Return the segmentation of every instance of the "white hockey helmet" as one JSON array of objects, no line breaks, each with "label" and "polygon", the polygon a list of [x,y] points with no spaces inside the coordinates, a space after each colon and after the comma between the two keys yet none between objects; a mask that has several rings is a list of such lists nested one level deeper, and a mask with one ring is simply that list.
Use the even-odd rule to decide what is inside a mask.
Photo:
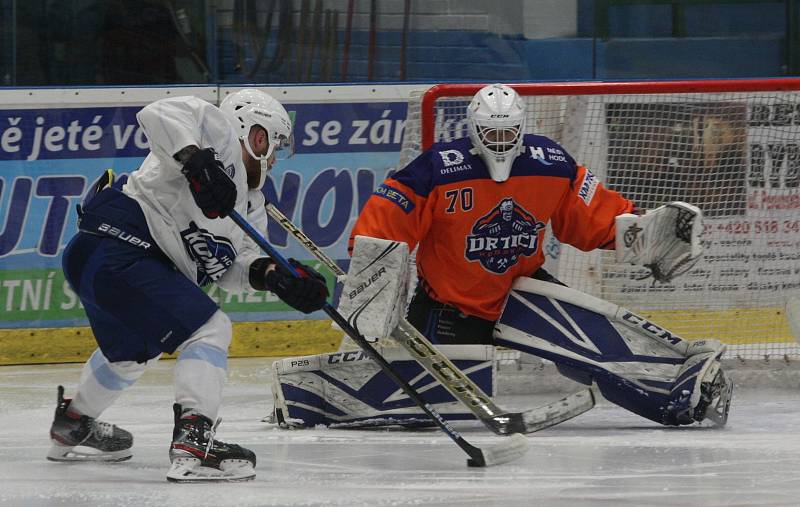
[{"label": "white hockey helmet", "polygon": [[[261,162],[261,176],[258,189],[263,186],[269,168],[266,162],[274,152],[278,159],[290,158],[294,153],[294,139],[290,117],[283,106],[275,99],[266,93],[255,89],[243,89],[225,97],[221,103],[220,108],[233,126],[238,136],[243,142],[248,153]],[[269,146],[266,154],[262,156],[256,156],[248,138],[251,129],[256,124],[266,130]]]},{"label": "white hockey helmet", "polygon": [[513,161],[521,152],[526,120],[525,105],[520,96],[510,87],[500,84],[493,84],[484,87],[475,94],[467,109],[467,115],[469,136],[474,147],[485,163],[493,180],[502,182],[508,179]]}]

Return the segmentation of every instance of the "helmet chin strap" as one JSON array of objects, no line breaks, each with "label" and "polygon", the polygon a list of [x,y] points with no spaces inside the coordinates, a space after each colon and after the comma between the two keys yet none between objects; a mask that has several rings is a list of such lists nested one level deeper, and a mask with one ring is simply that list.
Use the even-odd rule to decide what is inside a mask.
[{"label": "helmet chin strap", "polygon": [[262,156],[257,156],[250,145],[249,140],[244,136],[242,140],[249,155],[260,162],[260,177],[257,189],[263,188],[268,173],[270,169],[268,165],[268,160],[275,148],[273,144],[269,142],[269,147],[267,153]]},{"label": "helmet chin strap", "polygon": [[270,169],[267,163],[267,157],[260,157],[260,177],[257,189],[263,188],[266,180],[267,175]]}]

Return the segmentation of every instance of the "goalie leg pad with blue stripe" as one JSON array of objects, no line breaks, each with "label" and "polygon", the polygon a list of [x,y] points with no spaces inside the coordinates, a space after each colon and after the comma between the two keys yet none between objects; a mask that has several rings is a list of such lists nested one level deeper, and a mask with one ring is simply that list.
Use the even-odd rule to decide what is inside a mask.
[{"label": "goalie leg pad with blue stripe", "polygon": [[[433,426],[432,421],[362,350],[340,352],[283,359],[273,363],[274,420],[282,427],[312,427],[319,425],[334,427],[367,427],[397,425],[409,427]],[[472,413],[459,403],[403,349],[392,347],[376,347],[396,372],[421,394],[447,420],[461,420],[474,419]],[[486,393],[493,393],[495,369],[493,345],[450,345],[439,348],[447,357]]]},{"label": "goalie leg pad with blue stripe", "polygon": [[714,339],[689,342],[626,309],[561,285],[522,277],[516,281],[495,330],[496,343],[553,361],[564,375],[585,384],[596,383],[605,399],[655,422],[668,425],[688,424],[708,418],[720,426],[726,422],[731,393],[731,383],[719,367],[719,359],[726,347]]}]

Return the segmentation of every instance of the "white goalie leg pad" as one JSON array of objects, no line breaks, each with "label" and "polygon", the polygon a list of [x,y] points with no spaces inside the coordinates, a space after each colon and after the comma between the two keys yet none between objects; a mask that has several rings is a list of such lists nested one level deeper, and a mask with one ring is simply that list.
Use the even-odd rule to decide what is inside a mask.
[{"label": "white goalie leg pad", "polygon": [[406,243],[361,236],[356,236],[351,261],[340,299],[338,310],[358,332],[366,337],[381,338],[388,336],[397,325],[401,316],[404,315],[408,281],[408,247]]},{"label": "white goalie leg pad", "polygon": [[[283,359],[273,362],[272,388],[274,403],[274,421],[282,427],[312,427],[318,425],[337,427],[353,427],[398,425],[412,427],[432,425],[430,418],[361,350],[349,351]],[[461,403],[456,402],[452,396],[403,349],[394,347],[384,348],[377,346],[377,350],[391,365],[393,369],[413,387],[447,420],[461,420],[475,418]],[[487,345],[444,345],[439,348],[449,359],[486,393],[493,393],[495,373],[494,347]]]},{"label": "white goalie leg pad", "polygon": [[630,214],[616,216],[616,238],[615,245],[617,262],[643,266],[648,268],[655,279],[661,282],[667,282],[689,270],[701,256],[702,252],[700,237],[703,229],[702,220],[702,211],[695,206],[682,202],[676,201],[652,210],[641,216]]},{"label": "white goalie leg pad", "polygon": [[716,405],[711,398],[717,397],[720,405],[729,404],[730,392],[727,380],[719,368],[719,359],[726,347],[717,340],[687,341],[643,317],[617,305],[560,285],[523,277],[515,282],[495,331],[497,343],[553,360],[562,372],[584,383],[597,382],[605,396],[615,403],[652,420],[666,424],[686,424],[714,414],[706,410]]}]

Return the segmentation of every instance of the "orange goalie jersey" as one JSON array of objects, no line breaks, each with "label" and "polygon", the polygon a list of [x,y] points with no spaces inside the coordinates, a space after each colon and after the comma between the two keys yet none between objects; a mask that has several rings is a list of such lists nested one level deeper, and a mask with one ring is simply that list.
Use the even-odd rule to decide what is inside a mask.
[{"label": "orange goalie jersey", "polygon": [[525,135],[523,142],[523,152],[515,159],[508,179],[501,183],[492,180],[482,158],[469,152],[472,146],[468,138],[434,145],[379,186],[367,202],[351,233],[350,245],[356,235],[361,235],[407,242],[411,251],[418,245],[417,260],[418,274],[431,298],[455,307],[465,314],[491,320],[499,318],[503,302],[515,278],[532,274],[544,264],[542,245],[546,224],[550,223],[557,239],[585,251],[613,247],[616,215],[633,211],[633,203],[615,192],[605,188],[589,170],[579,164],[558,144],[545,136]]}]

